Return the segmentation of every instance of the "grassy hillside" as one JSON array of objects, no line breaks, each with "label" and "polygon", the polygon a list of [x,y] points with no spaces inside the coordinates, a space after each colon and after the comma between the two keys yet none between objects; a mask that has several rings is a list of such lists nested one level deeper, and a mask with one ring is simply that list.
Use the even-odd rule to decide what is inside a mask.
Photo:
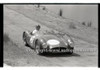
[{"label": "grassy hillside", "polygon": [[43,10],[40,8],[38,8],[33,5],[22,5],[12,6],[10,5],[8,6],[7,7],[18,12],[31,19],[41,23],[42,24],[46,25],[46,26],[54,29],[65,33],[71,35],[69,36],[73,36],[73,37],[87,41],[87,42],[97,44],[98,42],[98,31],[97,30],[92,28],[86,27],[80,24],[75,24],[79,22],[75,22],[74,20],[69,19],[65,19],[53,13],[48,11],[49,10]]},{"label": "grassy hillside", "polygon": [[57,5],[39,5],[43,7],[44,6],[45,6],[46,9],[48,9],[58,15],[60,11],[60,9],[61,9],[63,13],[62,16],[68,18],[66,19],[70,18],[68,19],[73,19],[78,21],[82,23],[83,22],[87,22],[87,23],[91,21],[92,23],[92,27],[94,28],[98,28],[98,5],[96,4],[92,4],[88,5],[84,4],[76,4],[78,5],[72,4],[68,4],[62,5],[64,4],[59,4]]}]

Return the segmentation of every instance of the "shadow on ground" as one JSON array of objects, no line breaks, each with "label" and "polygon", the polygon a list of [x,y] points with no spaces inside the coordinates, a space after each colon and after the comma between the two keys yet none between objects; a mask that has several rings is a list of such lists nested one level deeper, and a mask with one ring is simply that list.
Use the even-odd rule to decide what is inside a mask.
[{"label": "shadow on ground", "polygon": [[[80,57],[80,55],[76,53],[71,53],[73,54],[69,53],[65,53],[65,52],[60,53],[56,53],[48,52],[45,52],[39,56],[51,57],[74,57],[72,56]],[[30,47],[27,45],[25,45],[31,49],[33,49],[35,52],[35,49]]]},{"label": "shadow on ground", "polygon": [[45,54],[41,54],[41,56],[50,57],[74,57],[72,56],[80,57],[80,55],[75,53],[72,54],[68,53],[43,53]]}]

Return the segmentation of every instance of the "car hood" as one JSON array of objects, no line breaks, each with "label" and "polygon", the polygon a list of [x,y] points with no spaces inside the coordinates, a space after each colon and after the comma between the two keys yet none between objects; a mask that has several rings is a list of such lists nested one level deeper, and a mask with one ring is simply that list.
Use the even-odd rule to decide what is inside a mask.
[{"label": "car hood", "polygon": [[66,42],[63,38],[55,36],[56,35],[44,35],[40,38],[45,39],[43,40],[47,43],[51,41],[54,42],[52,44],[54,44],[55,41],[55,43],[59,44],[60,47],[66,47],[67,40]]}]

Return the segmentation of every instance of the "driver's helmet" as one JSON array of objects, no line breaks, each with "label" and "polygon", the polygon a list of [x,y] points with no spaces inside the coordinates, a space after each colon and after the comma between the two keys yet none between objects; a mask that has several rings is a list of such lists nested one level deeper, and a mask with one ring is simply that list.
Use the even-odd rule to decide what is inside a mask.
[{"label": "driver's helmet", "polygon": [[37,25],[36,28],[38,30],[40,30],[41,26],[39,25]]}]

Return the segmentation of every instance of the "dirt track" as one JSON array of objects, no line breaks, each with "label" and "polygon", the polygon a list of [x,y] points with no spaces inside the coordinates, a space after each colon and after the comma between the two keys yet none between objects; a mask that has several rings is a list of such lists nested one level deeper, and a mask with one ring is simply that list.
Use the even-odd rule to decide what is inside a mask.
[{"label": "dirt track", "polygon": [[[6,44],[4,44],[4,63],[5,63],[12,66],[97,66],[98,60],[97,62],[98,49],[96,44],[91,44],[87,42],[74,38],[73,38],[75,42],[75,51],[72,55],[60,54],[50,54],[42,55],[40,56],[35,54],[33,50],[28,47],[25,47],[23,43],[22,36],[23,31],[28,30],[32,31],[33,30],[35,25],[40,24],[42,26],[41,30],[42,32],[46,30],[50,31],[51,30],[53,29],[51,28],[49,28],[43,24],[35,21],[22,14],[15,11],[4,6],[4,33],[7,33],[11,39],[16,45],[12,45],[12,43]],[[77,50],[90,50],[90,52],[80,52]],[[94,52],[91,52],[92,51]]]}]

